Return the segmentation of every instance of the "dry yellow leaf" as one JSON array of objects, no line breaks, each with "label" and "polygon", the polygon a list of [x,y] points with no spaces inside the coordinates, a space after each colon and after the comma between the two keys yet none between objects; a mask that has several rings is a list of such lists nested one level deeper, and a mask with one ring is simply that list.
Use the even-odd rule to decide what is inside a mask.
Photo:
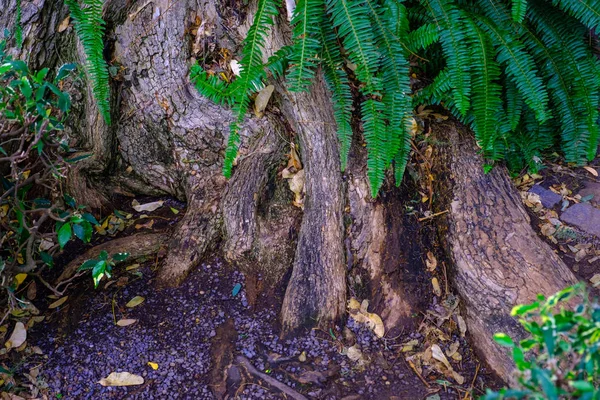
[{"label": "dry yellow leaf", "polygon": [[22,273],[15,275],[15,278],[17,285],[16,285],[18,289],[18,285],[19,287],[27,277],[28,275],[26,273]]},{"label": "dry yellow leaf", "polygon": [[435,276],[431,281],[432,283],[434,294],[437,296],[441,296],[442,293],[441,290],[438,280]]},{"label": "dry yellow leaf", "polygon": [[58,31],[59,33],[65,31],[68,27],[70,23],[70,16],[67,16],[60,24],[57,29],[57,33]]},{"label": "dry yellow leaf", "polygon": [[115,323],[119,326],[123,327],[131,325],[137,322],[137,319],[122,319]]},{"label": "dry yellow leaf", "polygon": [[69,296],[65,296],[54,302],[48,306],[49,309],[53,309],[58,307],[65,303],[67,301],[68,297]]},{"label": "dry yellow leaf", "polygon": [[153,370],[157,370],[159,367],[159,365],[157,363],[153,362],[149,362],[147,363]]},{"label": "dry yellow leaf", "polygon": [[130,300],[126,305],[126,307],[131,308],[135,307],[145,301],[145,298],[140,296],[136,296]]}]

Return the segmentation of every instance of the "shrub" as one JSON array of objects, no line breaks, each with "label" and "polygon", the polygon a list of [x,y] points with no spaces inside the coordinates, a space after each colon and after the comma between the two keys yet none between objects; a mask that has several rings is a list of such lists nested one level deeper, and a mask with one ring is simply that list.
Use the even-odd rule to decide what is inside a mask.
[{"label": "shrub", "polygon": [[600,354],[599,350],[600,330],[600,306],[596,301],[591,302],[584,284],[581,283],[563,290],[547,299],[540,295],[537,301],[531,304],[517,306],[512,311],[512,315],[518,317],[521,324],[530,336],[516,344],[508,335],[499,332],[493,337],[499,344],[512,349],[512,356],[516,366],[517,384],[512,388],[494,392],[489,391],[482,399],[486,400],[507,399],[575,399],[588,400],[600,398]]}]

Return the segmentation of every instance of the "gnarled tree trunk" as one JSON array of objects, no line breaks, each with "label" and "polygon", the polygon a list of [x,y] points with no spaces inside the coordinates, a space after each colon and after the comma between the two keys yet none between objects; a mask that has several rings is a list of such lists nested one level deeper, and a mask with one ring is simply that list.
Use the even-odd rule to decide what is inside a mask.
[{"label": "gnarled tree trunk", "polygon": [[[144,194],[165,194],[187,201],[187,212],[169,238],[169,253],[159,275],[163,284],[175,285],[210,252],[217,249],[247,274],[247,285],[255,285],[258,273],[273,287],[291,273],[280,315],[287,330],[306,326],[342,320],[347,294],[347,269],[367,277],[372,310],[382,316],[387,330],[406,328],[422,300],[415,289],[422,266],[415,232],[408,227],[398,190],[387,190],[376,200],[370,197],[366,176],[364,148],[355,144],[348,170],[342,175],[331,104],[320,73],[308,93],[289,94],[281,82],[273,82],[277,88],[264,118],[249,116],[241,129],[242,145],[232,178],[228,181],[221,176],[222,159],[232,117],[230,110],[201,97],[188,80],[189,69],[196,59],[224,49],[235,55],[249,25],[255,5],[213,0],[168,0],[140,1],[106,0],[105,13],[107,28],[105,57],[118,72],[112,80],[112,125],[107,127],[97,111],[89,86],[81,82],[82,94],[73,93],[74,105],[70,127],[73,146],[94,154],[73,169],[68,186],[79,202],[96,207],[105,206],[115,190]],[[505,379],[511,370],[507,356],[491,340],[493,332],[503,331],[517,336],[521,333],[508,313],[513,305],[532,300],[537,292],[550,293],[574,282],[574,277],[553,252],[535,234],[505,171],[499,167],[484,175],[483,164],[470,135],[449,123],[435,129],[444,146],[439,146],[439,193],[445,193],[439,209],[450,209],[441,233],[453,264],[454,285],[462,297],[472,338],[484,358]],[[23,3],[24,49],[14,54],[28,59],[33,68],[55,67],[61,62],[83,61],[83,52],[71,28],[59,32],[58,26],[69,14],[61,0],[39,0]],[[291,141],[297,140],[305,174],[304,210],[292,206],[292,196],[279,174]],[[267,43],[266,57],[290,40],[288,21],[280,16]],[[0,27],[14,27],[15,0],[0,10]]]},{"label": "gnarled tree trunk", "polygon": [[441,193],[440,211],[449,210],[444,218],[446,223],[441,225],[440,234],[453,265],[452,275],[454,286],[463,300],[467,324],[474,344],[482,356],[503,379],[508,380],[513,367],[508,352],[493,341],[493,333],[504,332],[516,339],[522,338],[523,331],[514,319],[510,317],[510,311],[515,305],[533,302],[538,294],[550,295],[576,282],[574,275],[546,243],[541,240],[533,230],[518,193],[512,184],[504,167],[498,165],[488,173],[484,173],[483,161],[471,132],[455,123],[446,123],[432,127],[435,138],[440,141],[433,159],[438,160],[437,193]]}]

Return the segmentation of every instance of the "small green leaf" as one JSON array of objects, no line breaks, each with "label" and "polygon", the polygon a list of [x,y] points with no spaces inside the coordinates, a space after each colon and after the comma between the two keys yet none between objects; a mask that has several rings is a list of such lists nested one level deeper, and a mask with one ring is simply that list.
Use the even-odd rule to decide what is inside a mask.
[{"label": "small green leaf", "polygon": [[98,263],[98,260],[96,259],[92,259],[85,261],[78,269],[78,271],[81,271],[91,269]]},{"label": "small green leaf", "polygon": [[40,256],[43,262],[50,267],[52,267],[54,264],[52,256],[51,256],[46,252],[42,251],[41,253],[40,251]]},{"label": "small green leaf", "polygon": [[78,224],[74,224],[72,227],[74,235],[82,241],[86,242],[85,237],[85,232],[84,228],[80,225]]},{"label": "small green leaf", "polygon": [[595,390],[594,386],[592,383],[585,381],[572,381],[568,383],[570,384],[569,385],[575,389],[582,392],[590,392],[594,390]]},{"label": "small green leaf", "polygon": [[510,336],[504,333],[495,333],[493,337],[496,342],[501,345],[507,347],[514,347],[514,343]]},{"label": "small green leaf", "polygon": [[71,238],[72,234],[71,225],[68,223],[64,223],[58,232],[58,242],[60,246],[61,250]]},{"label": "small green leaf", "polygon": [[82,216],[83,219],[95,225],[99,225],[99,223],[93,215],[89,213],[84,213]]}]

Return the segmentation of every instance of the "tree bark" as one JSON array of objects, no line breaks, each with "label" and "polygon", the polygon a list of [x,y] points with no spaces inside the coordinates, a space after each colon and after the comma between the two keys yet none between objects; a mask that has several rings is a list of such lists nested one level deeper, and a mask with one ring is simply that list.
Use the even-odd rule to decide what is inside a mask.
[{"label": "tree bark", "polygon": [[[69,188],[79,202],[102,208],[116,191],[127,191],[135,194],[168,195],[187,201],[186,213],[169,238],[169,252],[160,273],[161,284],[175,285],[211,251],[219,250],[249,277],[246,284],[256,286],[259,273],[272,288],[290,276],[280,315],[286,331],[314,324],[325,325],[342,320],[347,294],[346,270],[366,277],[371,309],[382,316],[387,330],[410,328],[413,316],[428,298],[415,288],[424,286],[423,263],[415,221],[402,213],[402,190],[385,189],[377,200],[371,199],[366,177],[364,148],[356,144],[347,172],[342,175],[330,97],[319,72],[308,93],[290,94],[279,81],[264,118],[248,117],[241,129],[242,142],[237,165],[229,182],[221,176],[223,154],[232,118],[231,111],[200,96],[188,80],[189,67],[199,58],[208,59],[223,49],[235,55],[252,18],[254,2],[247,7],[225,1],[175,0],[137,1],[107,0],[104,13],[107,26],[105,57],[119,73],[111,80],[113,125],[107,126],[99,116],[88,84],[75,81],[84,94],[74,91],[70,130],[73,146],[94,155],[78,164],[69,177]],[[471,135],[451,123],[433,127],[442,145],[437,146],[439,210],[450,210],[440,221],[440,235],[452,260],[454,285],[462,297],[472,340],[496,372],[506,380],[511,370],[508,356],[492,342],[492,334],[499,330],[517,336],[522,333],[509,314],[512,305],[533,300],[538,292],[550,294],[574,282],[575,278],[555,254],[535,234],[504,169],[498,167],[484,175],[483,164]],[[33,68],[56,67],[59,63],[85,60],[72,28],[58,33],[58,26],[69,14],[61,0],[38,0],[23,3],[24,49],[13,53],[28,58]],[[297,140],[305,174],[304,211],[291,205],[292,195],[279,173],[290,143]],[[265,58],[290,40],[289,26],[282,11],[267,42]],[[0,26],[13,27],[15,0],[0,11]]]},{"label": "tree bark", "polygon": [[509,381],[514,367],[508,352],[493,341],[493,333],[504,332],[517,339],[522,339],[524,332],[510,314],[513,306],[535,301],[538,294],[550,295],[576,282],[575,276],[547,244],[540,239],[530,225],[530,220],[504,166],[495,166],[490,173],[484,173],[484,163],[471,132],[455,123],[450,122],[433,126],[434,137],[440,142],[433,157],[438,164],[437,192],[440,196],[439,211],[448,210],[444,223],[440,224],[440,236],[454,265],[452,273],[453,283],[463,302],[467,325],[473,342],[480,355],[504,381]]}]

